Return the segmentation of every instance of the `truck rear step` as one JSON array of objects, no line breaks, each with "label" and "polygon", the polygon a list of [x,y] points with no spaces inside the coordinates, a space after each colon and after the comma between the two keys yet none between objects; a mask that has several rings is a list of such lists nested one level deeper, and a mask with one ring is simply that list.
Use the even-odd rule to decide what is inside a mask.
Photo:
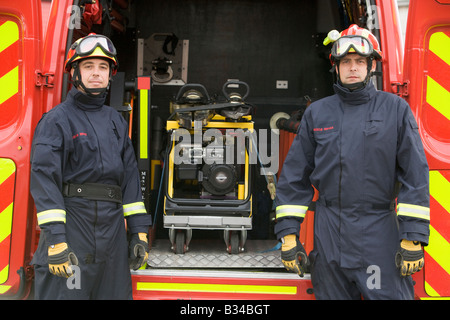
[{"label": "truck rear step", "polygon": [[284,268],[280,258],[280,251],[277,247],[278,242],[275,240],[247,240],[244,252],[237,254],[230,254],[226,252],[224,241],[219,239],[215,240],[192,240],[189,246],[189,250],[183,254],[175,254],[171,248],[171,244],[169,240],[161,239],[153,242],[148,261],[148,268],[205,268],[209,269],[226,268],[235,268],[244,269],[246,268],[259,269]]}]

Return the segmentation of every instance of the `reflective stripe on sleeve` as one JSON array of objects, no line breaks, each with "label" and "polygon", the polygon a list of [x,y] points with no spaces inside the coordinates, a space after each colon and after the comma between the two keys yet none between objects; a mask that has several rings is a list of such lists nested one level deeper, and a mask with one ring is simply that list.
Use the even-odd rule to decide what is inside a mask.
[{"label": "reflective stripe on sleeve", "polygon": [[397,215],[400,216],[404,216],[418,218],[428,220],[430,220],[430,209],[427,207],[423,207],[423,206],[400,203],[399,203],[397,207]]},{"label": "reflective stripe on sleeve", "polygon": [[123,206],[124,211],[124,215],[125,217],[130,216],[135,214],[146,213],[146,211],[145,206],[143,202],[137,202],[133,203],[127,204]]},{"label": "reflective stripe on sleeve", "polygon": [[277,219],[281,218],[290,217],[304,218],[308,209],[308,206],[294,205],[282,205],[276,207],[276,217]]},{"label": "reflective stripe on sleeve", "polygon": [[57,209],[54,209],[50,210],[42,211],[38,213],[37,214],[37,220],[39,225],[40,225],[53,222],[61,222],[65,223],[66,221],[66,214],[65,210]]}]

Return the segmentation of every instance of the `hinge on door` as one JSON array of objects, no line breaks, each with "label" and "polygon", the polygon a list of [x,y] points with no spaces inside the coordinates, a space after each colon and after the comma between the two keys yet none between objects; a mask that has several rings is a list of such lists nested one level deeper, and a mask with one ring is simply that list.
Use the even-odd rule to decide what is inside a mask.
[{"label": "hinge on door", "polygon": [[54,73],[44,73],[44,74],[40,71],[38,70],[35,72],[36,76],[35,85],[39,87],[43,86],[51,88],[54,86]]},{"label": "hinge on door", "polygon": [[403,97],[404,97],[408,96],[409,92],[408,93],[409,85],[410,81],[406,81],[402,83],[398,82],[392,82],[391,84],[392,92],[397,95]]}]

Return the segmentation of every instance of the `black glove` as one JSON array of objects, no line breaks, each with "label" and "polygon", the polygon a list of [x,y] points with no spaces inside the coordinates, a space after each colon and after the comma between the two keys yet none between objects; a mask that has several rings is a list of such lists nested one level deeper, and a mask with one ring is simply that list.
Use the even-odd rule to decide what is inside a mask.
[{"label": "black glove", "polygon": [[412,241],[403,239],[400,244],[400,247],[397,253],[395,258],[396,266],[399,268],[401,276],[407,276],[411,275],[416,272],[421,270],[424,265],[424,254],[420,242],[416,241]]},{"label": "black glove", "polygon": [[129,246],[129,265],[132,270],[137,270],[141,267],[147,262],[148,258],[149,247],[148,245],[147,234],[143,233],[136,233],[131,235]]},{"label": "black glove", "polygon": [[308,260],[306,252],[296,235],[293,234],[285,236],[282,240],[281,255],[281,260],[285,267],[288,271],[297,273],[302,278],[308,266]]},{"label": "black glove", "polygon": [[71,266],[78,266],[78,260],[74,252],[69,248],[67,243],[63,242],[58,244],[49,246],[48,249],[48,256],[49,272],[57,276],[67,278],[73,275],[74,271],[72,270]]}]

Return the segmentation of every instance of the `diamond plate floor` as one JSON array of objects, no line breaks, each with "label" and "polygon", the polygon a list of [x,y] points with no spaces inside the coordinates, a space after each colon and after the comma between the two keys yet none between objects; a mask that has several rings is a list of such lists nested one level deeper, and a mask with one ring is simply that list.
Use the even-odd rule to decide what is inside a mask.
[{"label": "diamond plate floor", "polygon": [[280,250],[273,249],[277,244],[277,240],[247,240],[244,252],[237,254],[230,254],[226,252],[225,244],[223,240],[192,240],[189,246],[189,250],[184,254],[175,254],[170,250],[170,240],[155,240],[150,251],[148,262],[148,267],[155,268],[283,268],[280,257]]}]

